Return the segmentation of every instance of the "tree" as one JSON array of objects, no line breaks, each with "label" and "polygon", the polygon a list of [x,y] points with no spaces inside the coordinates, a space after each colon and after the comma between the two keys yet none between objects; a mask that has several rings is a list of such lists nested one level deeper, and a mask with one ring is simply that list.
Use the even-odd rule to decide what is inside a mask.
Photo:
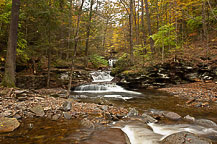
[{"label": "tree", "polygon": [[89,43],[90,31],[91,27],[92,13],[93,2],[95,1],[91,0],[90,7],[89,20],[87,26],[87,37],[86,41],[85,56],[85,64],[84,64],[86,68],[88,65],[88,55]]},{"label": "tree", "polygon": [[8,42],[7,53],[5,66],[5,70],[4,77],[2,82],[3,86],[11,87],[15,87],[15,82],[16,82],[15,78],[16,62],[16,54],[17,40],[18,26],[19,14],[20,4],[20,0],[12,0],[11,18],[9,34]]},{"label": "tree", "polygon": [[[145,3],[146,15],[147,22],[149,35],[150,37],[152,35],[151,24],[151,20],[149,12],[149,8],[147,0],[144,0]],[[150,45],[152,53],[154,53],[155,52],[154,47],[154,42],[152,38],[150,38]]]}]

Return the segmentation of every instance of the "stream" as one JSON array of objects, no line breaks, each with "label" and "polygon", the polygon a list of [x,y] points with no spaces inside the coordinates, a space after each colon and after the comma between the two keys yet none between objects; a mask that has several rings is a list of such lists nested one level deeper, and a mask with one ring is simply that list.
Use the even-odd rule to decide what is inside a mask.
[{"label": "stream", "polygon": [[[91,72],[93,80],[92,84],[82,85],[76,88],[71,94],[76,100],[89,103],[100,103],[111,104],[115,106],[127,108],[134,108],[142,114],[148,110],[160,110],[176,112],[183,117],[187,115],[193,116],[197,119],[203,118],[204,119],[208,119],[217,122],[217,111],[208,110],[203,108],[193,108],[184,106],[185,100],[169,95],[168,93],[156,90],[149,90],[139,89],[127,90],[111,82],[113,78],[110,74],[110,72],[103,71]],[[13,132],[0,135],[0,144],[28,144],[32,143],[42,144],[59,143],[63,144],[68,143],[80,143],[81,140],[88,139],[88,137],[93,130],[81,127],[80,123],[80,119],[76,119],[68,120],[62,119],[55,121],[43,118],[31,118],[24,120],[19,128]],[[181,120],[176,122],[164,121],[159,124],[157,123],[150,123],[148,124],[153,130],[148,129],[139,123],[135,123],[127,124],[122,127],[119,127],[122,131],[126,133],[129,139],[132,144],[154,144],[171,134],[182,131],[186,131],[210,138],[210,136],[215,143],[217,139],[217,130],[211,127],[202,126],[195,124],[187,123]]]}]

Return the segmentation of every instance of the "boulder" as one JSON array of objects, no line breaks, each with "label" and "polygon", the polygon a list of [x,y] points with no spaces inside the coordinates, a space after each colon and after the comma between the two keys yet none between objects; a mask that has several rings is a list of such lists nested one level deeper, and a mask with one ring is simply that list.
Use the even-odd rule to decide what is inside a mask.
[{"label": "boulder", "polygon": [[43,117],[45,114],[43,107],[40,105],[36,105],[38,106],[35,106],[30,109],[36,116]]},{"label": "boulder", "polygon": [[164,112],[163,115],[167,118],[171,120],[177,120],[181,119],[181,116],[174,112]]},{"label": "boulder", "polygon": [[102,130],[94,132],[90,139],[89,139],[85,141],[81,142],[81,144],[130,144],[129,138],[127,136],[121,129],[115,128],[110,128],[108,129]]},{"label": "boulder", "polygon": [[161,141],[160,143],[163,144],[212,144],[212,142],[210,140],[197,136],[194,134],[187,132],[179,132],[168,136]]},{"label": "boulder", "polygon": [[3,117],[1,118],[0,119],[0,133],[12,132],[13,131],[20,126],[20,124],[16,118],[9,118]]},{"label": "boulder", "polygon": [[144,114],[143,112],[142,117],[143,122],[148,123],[150,122],[151,123],[159,122],[157,120],[145,113]]},{"label": "boulder", "polygon": [[217,129],[217,124],[214,122],[210,120],[206,119],[199,119],[195,120],[195,123],[199,125],[205,126],[206,127],[213,128]]}]

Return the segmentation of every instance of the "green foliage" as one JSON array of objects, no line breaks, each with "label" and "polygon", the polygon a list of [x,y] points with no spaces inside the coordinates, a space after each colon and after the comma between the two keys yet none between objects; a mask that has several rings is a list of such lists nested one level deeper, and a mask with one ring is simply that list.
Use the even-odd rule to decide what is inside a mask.
[{"label": "green foliage", "polygon": [[202,26],[202,16],[198,16],[194,18],[187,21],[187,26],[191,31],[192,32],[196,30],[199,30]]},{"label": "green foliage", "polygon": [[94,67],[98,68],[101,67],[108,66],[108,61],[103,58],[105,57],[101,56],[100,56],[96,54],[95,54],[91,56],[90,55],[90,60]]},{"label": "green foliage", "polygon": [[171,46],[175,46],[176,43],[175,42],[176,37],[175,32],[175,26],[174,28],[173,24],[169,24],[165,25],[159,28],[159,31],[155,34],[154,34],[150,37],[156,42],[154,43],[155,45],[156,46],[161,48],[164,47],[171,45]]},{"label": "green foliage", "polygon": [[126,53],[124,53],[118,60],[115,64],[115,68],[112,70],[112,74],[114,74],[114,75],[122,72],[126,70],[131,66],[132,66],[132,63],[130,59],[130,55]]}]

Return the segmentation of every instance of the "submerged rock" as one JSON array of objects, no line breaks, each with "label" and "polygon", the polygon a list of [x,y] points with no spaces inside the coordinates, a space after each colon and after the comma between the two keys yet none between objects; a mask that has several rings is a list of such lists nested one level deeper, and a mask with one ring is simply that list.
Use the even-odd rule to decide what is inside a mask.
[{"label": "submerged rock", "polygon": [[20,126],[20,124],[16,118],[9,118],[3,117],[1,118],[0,119],[0,133],[12,132],[13,131]]},{"label": "submerged rock", "polygon": [[197,136],[194,134],[187,132],[179,132],[168,136],[161,141],[160,143],[163,144],[212,144],[212,142],[210,140]]},{"label": "submerged rock", "polygon": [[30,109],[34,114],[35,112],[36,116],[43,117],[45,114],[43,107],[41,105],[38,105],[33,107]]},{"label": "submerged rock", "polygon": [[87,128],[95,128],[95,126],[93,122],[86,118],[85,118],[81,120],[81,125]]}]

